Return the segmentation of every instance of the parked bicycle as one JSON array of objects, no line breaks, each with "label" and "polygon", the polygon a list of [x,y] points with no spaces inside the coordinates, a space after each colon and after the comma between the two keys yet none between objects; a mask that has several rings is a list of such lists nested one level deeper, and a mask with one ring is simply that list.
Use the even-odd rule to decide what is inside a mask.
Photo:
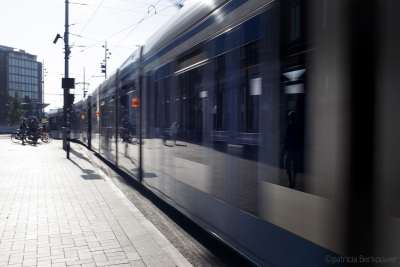
[{"label": "parked bicycle", "polygon": [[19,129],[17,131],[11,134],[11,138],[12,142],[17,143],[22,142],[23,138],[27,139],[26,138],[26,134],[25,133],[21,133]]},{"label": "parked bicycle", "polygon": [[15,132],[11,134],[11,138],[12,142],[16,143],[20,143],[24,139],[26,142],[36,144],[38,139],[45,143],[48,143],[52,141],[52,139],[49,133],[44,132],[42,128],[39,128],[39,133],[38,137],[36,137],[33,135],[25,133],[22,133],[19,129]]},{"label": "parked bicycle", "polygon": [[39,137],[35,137],[35,136],[30,134],[21,132],[19,129],[17,131],[11,134],[11,138],[12,142],[17,143],[19,143],[23,141],[23,140],[28,143],[31,144],[36,144]]},{"label": "parked bicycle", "polygon": [[39,130],[39,137],[44,143],[48,143],[52,141],[51,135],[49,133],[45,132],[43,128],[41,127]]}]

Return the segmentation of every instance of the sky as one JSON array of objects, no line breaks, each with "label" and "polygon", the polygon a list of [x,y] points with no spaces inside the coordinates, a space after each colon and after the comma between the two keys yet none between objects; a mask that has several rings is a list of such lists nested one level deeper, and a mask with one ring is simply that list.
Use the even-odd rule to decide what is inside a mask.
[{"label": "sky", "polygon": [[[142,44],[179,10],[174,3],[185,3],[179,0],[69,0],[69,44],[71,48],[69,63],[69,78],[75,78],[75,89],[70,91],[75,94],[75,101],[82,99],[84,86],[90,94],[104,79],[104,75],[101,71],[101,66],[105,58],[105,45],[107,45],[107,75],[112,74],[137,47]],[[65,28],[65,0],[0,0],[0,7],[1,12],[0,21],[0,45],[16,48],[37,56],[37,60],[44,64],[44,102],[50,104],[45,110],[63,107],[63,90],[60,85],[65,73],[64,65],[64,39],[58,39],[57,44],[53,43],[57,34],[64,36]]]}]

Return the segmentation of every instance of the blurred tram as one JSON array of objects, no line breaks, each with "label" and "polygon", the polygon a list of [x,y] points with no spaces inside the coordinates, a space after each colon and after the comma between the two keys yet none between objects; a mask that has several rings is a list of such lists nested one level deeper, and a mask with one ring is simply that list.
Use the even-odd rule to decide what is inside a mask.
[{"label": "blurred tram", "polygon": [[[399,1],[369,0],[218,0],[196,1],[189,1],[178,13],[88,96],[71,107],[71,138],[83,143],[200,226],[259,266],[318,266],[353,263],[387,263],[394,266],[400,264],[399,182],[400,172],[398,157],[400,128],[397,117],[400,113],[398,102],[400,98],[398,67],[400,40],[398,32],[392,25],[398,24]],[[295,165],[288,164],[287,127],[291,110],[296,114],[298,142]],[[49,112],[50,132],[60,137],[63,124],[62,109]],[[128,133],[140,141],[132,144],[124,138]],[[176,140],[171,126],[176,123],[178,127]]]}]

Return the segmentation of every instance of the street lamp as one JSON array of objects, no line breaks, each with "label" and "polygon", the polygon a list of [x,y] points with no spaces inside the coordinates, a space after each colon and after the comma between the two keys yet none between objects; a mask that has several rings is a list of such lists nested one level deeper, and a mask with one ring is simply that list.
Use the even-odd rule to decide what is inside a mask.
[{"label": "street lamp", "polygon": [[62,38],[60,34],[57,34],[53,42],[55,45],[57,43],[58,39],[61,39],[59,38],[63,39]]}]

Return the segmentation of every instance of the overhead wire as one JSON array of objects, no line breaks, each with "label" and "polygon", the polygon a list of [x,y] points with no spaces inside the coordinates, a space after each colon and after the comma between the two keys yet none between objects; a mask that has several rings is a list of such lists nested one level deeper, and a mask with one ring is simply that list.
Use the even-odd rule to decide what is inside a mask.
[{"label": "overhead wire", "polygon": [[[94,47],[99,44],[131,28],[134,27],[127,35],[123,40],[125,40],[142,22],[158,14],[175,5],[176,4],[171,4],[158,12],[149,16],[149,12],[139,21],[107,37],[87,47],[84,49],[80,51],[83,52],[90,48]],[[113,47],[119,47],[119,46],[122,42],[122,41],[117,45]],[[161,0],[157,0],[159,1],[155,4],[158,5],[160,1]]]},{"label": "overhead wire", "polygon": [[[83,52],[91,48],[96,47],[101,43],[119,34],[132,28],[127,34],[117,45],[113,46],[113,53],[116,48],[122,47],[121,44],[142,22],[156,15],[158,15],[168,9],[174,6],[182,0],[175,1],[177,2],[169,5],[162,9],[157,12],[155,7],[160,5],[161,0],[158,0],[155,5],[150,4],[149,6],[147,2],[147,4],[149,7],[147,14],[141,19],[137,22],[99,41],[98,41],[91,45],[85,46],[79,46],[75,44],[79,38],[83,38],[95,41],[95,39],[89,38],[82,36],[82,34],[89,24],[91,22],[92,22],[94,17],[100,8],[105,8],[101,6],[105,0],[101,0],[103,1],[98,5],[96,9],[78,35],[74,34],[77,37],[74,41],[72,46],[77,47],[86,47],[79,52]],[[155,8],[155,12],[151,14],[150,9],[151,5]],[[92,75],[92,78],[100,76]],[[137,1],[132,1],[138,3],[144,3]],[[123,13],[123,11],[117,13]]]},{"label": "overhead wire", "polygon": [[[83,31],[85,30],[87,26],[95,15],[105,0],[102,0],[100,4],[99,4],[94,12],[85,25],[81,31],[78,35],[82,35]],[[79,37],[77,37],[73,43],[74,46],[75,43]]]},{"label": "overhead wire", "polygon": [[[144,4],[146,5],[137,6],[133,8],[129,9],[114,8],[110,7],[104,7],[103,5],[102,9],[106,9],[119,10],[119,12],[111,13],[103,16],[99,16],[95,19],[92,19],[92,21],[102,19],[110,16],[114,16],[119,14],[128,12],[137,13],[148,13],[144,11],[139,11],[134,9],[136,9],[144,7],[148,5],[149,4]],[[76,25],[82,23],[84,23],[79,21],[69,25]],[[90,5],[85,5],[88,6],[92,6]],[[83,22],[87,22],[86,20]]]},{"label": "overhead wire", "polygon": [[153,6],[155,10],[154,16],[156,13],[157,15],[156,8],[157,6],[161,0],[157,0],[159,1],[154,5],[149,6],[148,11],[148,12],[145,16],[145,17],[141,19],[131,31],[120,41],[116,47],[117,47],[123,42],[124,42],[127,37],[139,26],[142,21],[144,21],[149,14],[150,12],[150,7]]}]

